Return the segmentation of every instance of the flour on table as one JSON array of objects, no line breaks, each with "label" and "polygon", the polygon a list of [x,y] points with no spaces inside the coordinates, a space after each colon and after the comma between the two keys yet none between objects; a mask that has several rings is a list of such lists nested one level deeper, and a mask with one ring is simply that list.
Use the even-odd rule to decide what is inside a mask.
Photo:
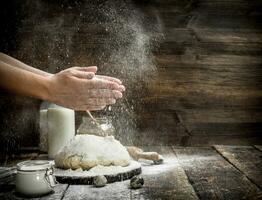
[{"label": "flour on table", "polygon": [[60,168],[67,169],[75,169],[82,168],[83,170],[87,170],[93,167],[101,165],[102,166],[108,166],[112,165],[117,166],[123,166],[121,167],[128,166],[130,163],[131,159],[125,147],[117,140],[115,140],[113,136],[102,137],[93,135],[76,135],[66,146],[61,149],[59,153],[55,157],[55,165]]}]

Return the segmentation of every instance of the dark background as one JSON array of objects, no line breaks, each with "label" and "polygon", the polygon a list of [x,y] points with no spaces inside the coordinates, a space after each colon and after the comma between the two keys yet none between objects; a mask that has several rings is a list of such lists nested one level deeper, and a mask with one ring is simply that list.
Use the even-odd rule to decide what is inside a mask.
[{"label": "dark background", "polygon": [[[124,98],[109,110],[94,113],[95,116],[111,116],[117,131],[117,136],[124,144],[147,145],[188,145],[193,146],[217,144],[261,144],[262,112],[262,12],[262,1],[234,0],[227,1],[219,0],[190,0],[180,1],[176,0],[128,1],[87,1],[11,0],[1,2],[1,51],[15,57],[32,66],[53,73],[72,66],[81,66],[98,65],[99,73],[120,77],[128,89]],[[8,153],[27,147],[37,147],[39,138],[38,124],[40,101],[16,95],[0,90],[0,144],[1,152]],[[76,124],[79,125],[85,113],[76,112]]]}]

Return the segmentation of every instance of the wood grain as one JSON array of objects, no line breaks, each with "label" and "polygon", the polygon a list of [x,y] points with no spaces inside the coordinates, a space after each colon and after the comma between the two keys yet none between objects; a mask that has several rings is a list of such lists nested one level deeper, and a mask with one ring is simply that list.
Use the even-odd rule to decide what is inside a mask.
[{"label": "wood grain", "polygon": [[[242,14],[238,15],[234,15],[230,14],[226,15],[220,15],[215,13],[213,14],[205,13],[201,13],[194,18],[194,20],[191,20],[189,24],[188,25],[189,28],[210,28],[239,29],[259,30],[261,28],[262,24],[260,18],[261,20],[261,14],[255,15],[256,16]],[[248,23],[251,21],[253,23]]]},{"label": "wood grain", "polygon": [[261,189],[262,189],[262,162],[261,158],[262,156],[262,152],[258,150],[251,146],[236,146],[238,147],[232,146],[218,146],[218,145],[214,148],[224,157],[238,169],[242,172],[254,183]]},{"label": "wood grain", "polygon": [[258,133],[258,135],[253,135],[250,133],[246,135],[245,134],[239,135],[216,135],[217,132],[213,132],[213,134],[203,135],[193,135],[187,138],[186,144],[184,145],[189,146],[198,146],[203,147],[203,146],[222,145],[243,145],[258,144],[262,145],[261,137]]},{"label": "wood grain", "polygon": [[261,56],[243,55],[229,55],[225,54],[217,55],[200,55],[198,54],[196,55],[189,52],[188,54],[180,55],[156,55],[155,58],[156,62],[160,65],[169,65],[184,64],[199,65],[199,64],[212,66],[213,65],[227,65],[225,66],[232,65],[239,65],[237,66],[246,65],[258,65],[262,64],[262,60]]},{"label": "wood grain", "polygon": [[91,185],[70,185],[64,196],[63,200],[72,200],[79,199],[77,200],[95,199],[100,200],[105,199],[128,200],[130,199],[131,193],[129,189],[128,190],[129,185],[129,181],[125,181],[121,182],[117,182],[113,184],[109,184],[104,187],[100,188],[97,188]]},{"label": "wood grain", "polygon": [[5,185],[14,183],[16,171],[16,167],[15,166],[13,167],[0,167],[0,187],[5,184]]},{"label": "wood grain", "polygon": [[142,175],[145,181],[144,187],[138,190],[132,190],[132,199],[175,199],[198,199],[198,198],[194,190],[190,184],[186,175],[182,168],[179,164],[177,159],[171,147],[159,146],[152,146],[148,147],[141,147],[145,151],[155,151],[164,156],[164,163],[160,165],[154,165],[150,162],[145,162],[144,164],[143,171]]},{"label": "wood grain", "polygon": [[208,122],[206,123],[187,123],[185,126],[188,131],[189,132],[193,135],[210,136],[215,136],[219,135],[224,136],[256,136],[259,138],[262,126],[262,123],[216,123]]},{"label": "wood grain", "polygon": [[261,151],[262,151],[262,145],[254,145],[255,147],[256,148]]},{"label": "wood grain", "polygon": [[180,165],[182,166],[186,173],[188,177],[190,182],[201,199],[243,199],[254,198],[259,195],[261,195],[261,190],[255,185],[247,179],[245,175],[244,175],[228,162],[212,148],[174,148],[176,154],[179,160]]},{"label": "wood grain", "polygon": [[244,110],[237,109],[227,108],[229,109],[224,109],[220,108],[222,109],[186,109],[179,111],[177,111],[179,117],[181,117],[181,121],[185,122],[186,123],[256,123],[261,122],[262,118],[262,114],[260,110],[254,109],[242,109]]},{"label": "wood grain", "polygon": [[31,198],[23,196],[15,192],[15,185],[5,185],[5,188],[1,188],[0,197],[1,199],[10,200],[21,200],[25,199],[32,200],[60,200],[62,199],[65,192],[68,186],[69,185],[63,184],[59,184],[54,188],[54,192],[48,195],[41,197]]}]

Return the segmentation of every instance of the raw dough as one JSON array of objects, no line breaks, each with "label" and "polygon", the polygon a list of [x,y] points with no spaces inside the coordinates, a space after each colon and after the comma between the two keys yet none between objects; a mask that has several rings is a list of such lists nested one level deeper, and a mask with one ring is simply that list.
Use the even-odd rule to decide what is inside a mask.
[{"label": "raw dough", "polygon": [[102,187],[106,185],[107,184],[107,180],[105,176],[101,175],[97,176],[94,178],[94,185],[97,187]]},{"label": "raw dough", "polygon": [[60,151],[55,157],[55,165],[60,168],[67,169],[75,169],[82,168],[83,170],[87,170],[95,166],[99,165],[108,166],[112,165],[119,166],[126,166],[130,164],[131,159],[125,147],[117,140],[115,140],[113,136],[102,137],[93,135],[76,135],[67,145],[63,147]]}]

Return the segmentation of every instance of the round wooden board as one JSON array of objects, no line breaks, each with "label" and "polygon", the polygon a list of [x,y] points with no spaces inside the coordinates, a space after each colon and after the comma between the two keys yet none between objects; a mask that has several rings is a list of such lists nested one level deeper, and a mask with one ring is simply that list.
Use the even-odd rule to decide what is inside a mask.
[{"label": "round wooden board", "polygon": [[92,185],[94,177],[95,177],[99,175],[103,175],[107,178],[107,182],[110,183],[126,180],[131,178],[136,175],[140,174],[142,172],[140,163],[132,160],[128,167],[116,167],[113,173],[106,170],[104,171],[106,172],[99,172],[81,171],[65,170],[57,168],[55,168],[54,173],[58,182],[60,183],[77,184],[81,184]]}]

